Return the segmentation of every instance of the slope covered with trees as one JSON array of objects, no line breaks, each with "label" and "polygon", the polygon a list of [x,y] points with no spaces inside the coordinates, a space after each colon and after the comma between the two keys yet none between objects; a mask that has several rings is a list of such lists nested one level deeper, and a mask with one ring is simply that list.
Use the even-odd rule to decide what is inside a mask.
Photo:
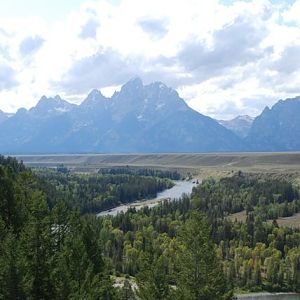
[{"label": "slope covered with trees", "polygon": [[37,178],[21,164],[14,160],[1,157],[0,172],[0,293],[0,299],[114,299],[116,292],[113,288],[103,256],[101,252],[99,236],[99,228],[95,223],[95,219],[83,218],[75,211],[67,211],[63,203],[58,203],[50,210],[47,203],[45,194],[40,190]]},{"label": "slope covered with trees", "polygon": [[[109,218],[98,218],[92,215],[81,215],[79,211],[66,206],[62,199],[56,198],[55,203],[48,200],[57,195],[58,186],[48,183],[46,187],[37,176],[13,159],[0,157],[0,240],[0,299],[154,299],[198,299],[202,296],[206,299],[232,299],[232,294],[225,278],[220,260],[216,252],[216,247],[209,236],[209,228],[204,216],[197,213],[192,213],[185,224],[179,212],[177,222],[180,226],[169,236],[162,226],[159,231],[150,224],[150,215],[154,215],[158,222],[167,216],[168,208],[164,211],[146,209],[139,213],[132,211],[125,215],[123,214],[114,219]],[[136,276],[137,289],[133,292],[129,279],[120,287],[114,286],[114,275],[122,274]],[[195,267],[195,280],[202,285],[194,284],[186,280],[189,275],[191,264]],[[189,199],[177,203],[183,208],[189,208]],[[192,237],[197,237],[195,244],[189,243]],[[201,282],[205,281],[205,287]]]},{"label": "slope covered with trees", "polygon": [[[151,209],[146,207],[139,211],[131,209],[114,217],[97,217],[73,209],[75,205],[65,205],[64,198],[59,198],[60,190],[76,190],[68,186],[86,186],[86,191],[80,197],[89,199],[89,195],[98,185],[102,186],[102,181],[92,185],[85,181],[89,177],[101,178],[106,175],[73,176],[66,174],[60,177],[55,176],[47,183],[13,159],[0,157],[0,299],[183,299],[233,299],[233,290],[238,289],[250,291],[300,291],[300,230],[296,228],[279,227],[276,221],[277,216],[287,216],[299,211],[299,193],[297,188],[287,181],[266,176],[238,173],[231,177],[218,180],[208,179],[194,189],[191,198],[183,197],[180,201],[163,203]],[[244,222],[230,221],[228,215],[244,210],[247,216]],[[131,176],[138,181],[139,175],[110,175],[111,176]],[[64,185],[57,184],[57,180],[65,181]],[[76,198],[74,193],[70,193],[70,199]]]},{"label": "slope covered with trees", "polygon": [[[157,193],[166,189],[170,188],[174,185],[172,181],[167,178],[161,178],[153,176],[141,176],[137,174],[125,172],[113,172],[112,174],[104,172],[101,174],[73,174],[64,171],[65,169],[60,168],[65,172],[57,172],[52,170],[40,169],[36,171],[40,183],[40,187],[49,195],[48,200],[50,207],[54,205],[57,201],[62,200],[70,208],[78,208],[83,213],[95,213],[115,207],[121,204],[134,202],[133,201],[156,197]],[[51,189],[52,193],[48,193]]]},{"label": "slope covered with trees", "polygon": [[[227,288],[240,289],[247,291],[300,291],[300,230],[296,228],[279,227],[275,219],[280,215],[281,203],[291,204],[298,201],[298,190],[288,182],[276,179],[246,175],[240,173],[230,178],[224,178],[219,181],[209,180],[195,188],[191,199],[185,198],[178,202],[166,203],[158,207],[137,212],[132,210],[125,214],[121,214],[107,221],[112,231],[116,230],[118,238],[123,241],[117,253],[111,252],[110,258],[116,267],[117,272],[139,277],[143,264],[139,262],[146,256],[152,258],[150,266],[160,265],[162,260],[165,264],[165,277],[169,284],[180,287],[184,279],[187,290],[197,279],[187,280],[196,272],[192,264],[186,263],[193,258],[189,251],[196,248],[201,255],[203,240],[203,231],[198,242],[197,234],[206,226],[197,224],[196,231],[184,229],[193,221],[195,212],[203,212],[209,225],[208,234],[217,246],[217,256],[222,261],[223,269],[226,278]],[[226,217],[232,212],[238,211],[235,205],[231,205],[236,202],[239,210],[247,209],[247,217],[245,222],[233,222]],[[265,213],[269,206],[268,201],[272,201],[276,213],[273,221],[263,222],[269,218]],[[179,259],[178,255],[182,250],[181,232],[186,232],[185,237],[188,247],[184,251],[184,255]],[[115,244],[116,236],[111,235],[107,241],[107,245]],[[182,262],[181,258],[186,262],[185,266],[178,274],[178,268]],[[213,263],[204,254],[213,250],[205,249],[203,254],[207,262]],[[145,278],[154,278],[153,272]],[[206,269],[199,271],[202,275]],[[117,257],[124,257],[120,261]],[[209,278],[209,273],[204,276]]]}]

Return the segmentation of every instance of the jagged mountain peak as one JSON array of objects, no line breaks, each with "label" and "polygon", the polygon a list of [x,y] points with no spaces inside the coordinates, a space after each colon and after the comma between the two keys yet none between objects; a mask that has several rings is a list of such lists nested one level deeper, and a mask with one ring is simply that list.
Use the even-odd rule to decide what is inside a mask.
[{"label": "jagged mountain peak", "polygon": [[251,122],[255,119],[254,118],[248,115],[241,115],[237,116],[237,117],[233,119],[234,121],[234,119],[244,121]]},{"label": "jagged mountain peak", "polygon": [[58,95],[57,94],[54,98],[55,101],[60,102],[64,100]]},{"label": "jagged mountain peak", "polygon": [[58,95],[57,95],[53,97],[48,97],[44,95],[40,98],[40,99],[37,105],[41,104],[45,102],[60,103],[65,101]]},{"label": "jagged mountain peak", "polygon": [[[119,92],[109,99],[104,97],[99,90],[92,90],[83,103],[79,107],[60,99],[43,97],[35,108],[20,114],[1,124],[0,133],[0,152],[21,153],[39,152],[41,153],[78,152],[193,152],[243,150],[243,142],[234,134],[220,125],[216,121],[193,110],[181,99],[176,91],[160,82],[144,85],[140,78],[133,78],[124,85]],[[58,114],[57,109],[66,106],[77,107],[70,110],[62,111]]]},{"label": "jagged mountain peak", "polygon": [[41,97],[41,98],[35,107],[34,107],[29,110],[30,112],[40,116],[46,116],[47,114],[56,113],[63,113],[72,110],[75,106],[75,105],[68,102],[68,101],[64,100],[58,95],[57,95],[53,97],[46,97],[45,95]]},{"label": "jagged mountain peak", "polygon": [[271,110],[269,106],[265,106],[265,107],[262,112],[263,113],[268,113],[270,110],[271,112]]},{"label": "jagged mountain peak", "polygon": [[221,125],[214,120],[191,109],[175,90],[159,81],[144,85],[140,78],[134,78],[124,84],[119,93],[114,94],[111,98],[104,97],[99,90],[92,90],[82,104],[78,106],[67,102],[58,96],[48,98],[44,95],[35,107],[29,110],[21,109],[15,114],[0,124],[0,153],[27,153],[38,152],[42,153],[77,152],[177,152],[246,151],[290,151],[300,150],[300,97],[279,101],[270,108],[266,107],[260,116],[254,119],[246,115],[236,117],[232,120],[220,121]]},{"label": "jagged mountain peak", "polygon": [[246,137],[249,132],[251,127],[254,120],[255,119],[247,115],[240,115],[230,120],[220,120],[218,121],[221,125],[230,130],[240,137],[242,138]]},{"label": "jagged mountain peak", "polygon": [[219,120],[219,122],[228,122],[239,121],[252,122],[255,118],[248,115],[239,115],[231,119],[227,120]]},{"label": "jagged mountain peak", "polygon": [[94,108],[100,104],[104,103],[102,102],[108,99],[101,93],[102,92],[96,89],[92,89],[86,98],[81,104],[80,106],[83,107],[88,108],[86,107]]},{"label": "jagged mountain peak", "polygon": [[300,117],[299,119],[300,111],[300,96],[293,98],[289,98],[285,100],[280,100],[271,107],[273,108],[266,107],[263,111],[254,121],[248,136],[247,139],[248,143],[252,144],[253,149],[257,151],[289,151],[300,150]]},{"label": "jagged mountain peak", "polygon": [[140,78],[134,78],[126,83],[118,94],[114,94],[111,103],[113,119],[119,122],[130,113],[134,115],[138,121],[142,121],[145,123],[151,123],[155,122],[159,119],[165,118],[174,112],[190,109],[184,100],[180,98],[177,92],[163,83],[158,81],[145,85],[142,82]]},{"label": "jagged mountain peak", "polygon": [[145,88],[148,92],[150,91],[154,92],[159,93],[162,95],[172,94],[174,95],[178,95],[177,91],[176,91],[170,87],[169,87],[165,84],[159,81],[158,81],[151,83],[145,86]]},{"label": "jagged mountain peak", "polygon": [[137,76],[133,77],[128,81],[128,82],[123,85],[126,86],[134,86],[136,87],[143,86],[143,82],[141,78]]},{"label": "jagged mountain peak", "polygon": [[38,102],[36,106],[36,107],[39,106],[45,105],[48,104],[46,105],[60,104],[65,102],[69,103],[68,102],[64,100],[58,95],[57,95],[53,97],[48,97],[44,95],[43,95]]},{"label": "jagged mountain peak", "polygon": [[122,94],[133,96],[138,96],[143,89],[144,87],[142,80],[138,77],[135,77],[131,79],[121,87],[121,89],[118,95],[124,95]]},{"label": "jagged mountain peak", "polygon": [[101,91],[97,89],[94,89],[89,92],[91,93],[89,93],[87,98],[94,99],[100,98],[104,98],[104,97],[101,92]]},{"label": "jagged mountain peak", "polygon": [[268,110],[272,111],[275,111],[280,110],[284,108],[285,109],[293,109],[294,106],[299,106],[300,100],[300,96],[299,96],[292,98],[288,98],[284,100],[280,100],[276,103],[273,105],[271,109]]}]

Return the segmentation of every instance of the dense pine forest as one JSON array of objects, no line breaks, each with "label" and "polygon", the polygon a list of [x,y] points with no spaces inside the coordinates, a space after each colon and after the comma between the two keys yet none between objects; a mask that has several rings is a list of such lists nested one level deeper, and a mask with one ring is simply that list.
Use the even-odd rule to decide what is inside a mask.
[{"label": "dense pine forest", "polygon": [[[131,173],[120,172],[99,174],[71,174],[65,169],[59,168],[57,172],[53,170],[39,169],[35,172],[38,176],[41,188],[48,196],[48,202],[51,208],[57,201],[63,201],[68,208],[78,208],[81,213],[95,213],[115,207],[121,204],[128,203],[139,200],[155,197],[157,193],[166,189],[170,188],[174,185],[171,179],[154,176],[144,176]],[[170,176],[172,173],[165,173]]]},{"label": "dense pine forest", "polygon": [[[92,212],[135,200],[150,197],[160,190],[170,187],[175,175],[149,171],[139,174],[135,171],[105,171],[100,174],[71,174],[67,172],[43,171],[34,172],[12,158],[0,157],[0,299],[154,299],[197,299],[218,300],[233,299],[233,291],[300,291],[300,230],[278,226],[276,218],[292,215],[300,210],[299,191],[291,182],[262,175],[245,174],[239,172],[231,177],[219,179],[208,179],[194,189],[192,195],[173,202],[165,202],[151,209],[147,208],[137,211],[131,209],[114,217],[96,217]],[[245,211],[246,218],[243,222],[231,221],[230,214]]]},{"label": "dense pine forest", "polygon": [[125,167],[104,168],[101,168],[99,171],[100,174],[108,174],[112,175],[123,174],[131,175],[148,176],[163,178],[168,178],[174,180],[179,180],[181,179],[181,175],[178,171],[160,170],[145,168],[135,168],[127,166]]}]

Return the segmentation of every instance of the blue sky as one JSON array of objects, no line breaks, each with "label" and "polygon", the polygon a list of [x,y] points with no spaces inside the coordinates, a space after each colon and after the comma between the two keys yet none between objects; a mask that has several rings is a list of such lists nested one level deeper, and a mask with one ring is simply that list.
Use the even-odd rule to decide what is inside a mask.
[{"label": "blue sky", "polygon": [[240,114],[257,115],[266,105],[270,106],[279,99],[300,95],[300,0],[238,0],[103,0],[10,0],[0,2],[0,109],[9,112],[14,112],[21,107],[29,108],[35,105],[42,95],[52,96],[58,94],[70,102],[80,103],[91,89],[97,88],[108,96],[132,77],[138,76],[147,84],[153,81],[161,81],[178,91],[191,107],[202,113],[221,119],[228,119]]}]

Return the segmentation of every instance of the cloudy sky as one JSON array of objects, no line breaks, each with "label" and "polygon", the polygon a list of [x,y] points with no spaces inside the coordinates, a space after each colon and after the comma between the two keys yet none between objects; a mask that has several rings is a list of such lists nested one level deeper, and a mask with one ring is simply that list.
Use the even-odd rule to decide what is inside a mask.
[{"label": "cloudy sky", "polygon": [[176,89],[189,105],[200,112],[216,118],[227,119],[240,114],[257,115],[267,105],[271,105],[279,99],[300,95],[300,0],[254,0],[250,1],[214,0],[99,0],[93,1],[75,0],[12,0],[0,2],[0,109],[11,113],[22,107],[31,108],[43,94],[50,96],[59,94],[65,99],[78,104],[92,88],[98,88],[108,96],[132,77],[139,76],[146,84],[153,81],[161,81]]}]

